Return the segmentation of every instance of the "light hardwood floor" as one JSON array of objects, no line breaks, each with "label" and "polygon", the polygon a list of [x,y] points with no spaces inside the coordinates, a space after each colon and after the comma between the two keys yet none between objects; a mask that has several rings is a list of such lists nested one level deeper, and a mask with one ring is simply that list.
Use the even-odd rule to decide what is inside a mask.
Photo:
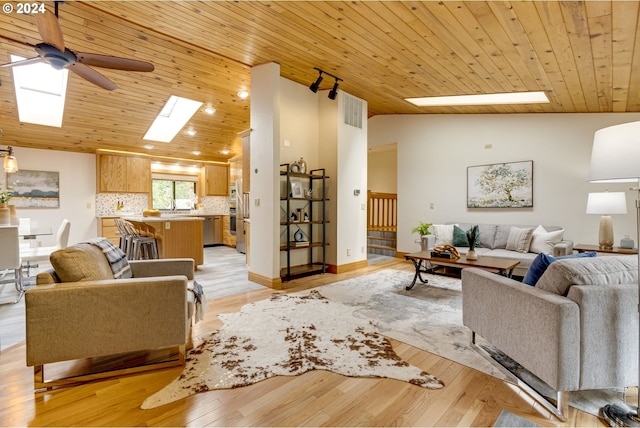
[{"label": "light hardwood floor", "polygon": [[[396,352],[404,359],[441,379],[447,386],[441,390],[428,390],[399,381],[386,379],[350,378],[323,371],[313,371],[297,377],[276,377],[248,387],[202,393],[152,410],[142,410],[138,407],[146,397],[157,391],[179,375],[182,369],[176,368],[115,378],[49,392],[34,393],[32,386],[32,369],[26,366],[24,341],[3,350],[0,356],[0,426],[304,426],[492,426],[503,408],[543,426],[607,426],[599,418],[571,408],[568,422],[560,423],[539,405],[516,387],[482,373],[397,341],[391,340]],[[193,327],[196,336],[220,327],[216,314],[238,311],[243,304],[267,298],[273,290],[263,288],[216,298],[210,296],[209,309],[204,320]],[[298,291],[388,268],[410,270],[413,266],[401,259],[388,259],[359,270],[338,275],[326,274],[291,281],[288,291]],[[209,268],[214,276],[217,269],[214,262]],[[240,272],[243,266],[236,266],[236,271]],[[233,269],[227,264],[225,271]]]}]

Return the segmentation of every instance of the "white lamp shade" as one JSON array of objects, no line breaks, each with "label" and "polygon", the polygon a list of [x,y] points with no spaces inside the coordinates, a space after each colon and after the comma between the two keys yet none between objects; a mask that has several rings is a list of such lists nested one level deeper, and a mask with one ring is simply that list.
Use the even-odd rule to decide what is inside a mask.
[{"label": "white lamp shade", "polygon": [[589,182],[637,182],[640,177],[640,122],[630,122],[601,129],[595,132],[591,158],[589,177]]},{"label": "white lamp shade", "polygon": [[624,192],[599,192],[588,194],[587,208],[586,213],[589,214],[609,215],[618,214],[626,214],[627,210],[625,194]]}]

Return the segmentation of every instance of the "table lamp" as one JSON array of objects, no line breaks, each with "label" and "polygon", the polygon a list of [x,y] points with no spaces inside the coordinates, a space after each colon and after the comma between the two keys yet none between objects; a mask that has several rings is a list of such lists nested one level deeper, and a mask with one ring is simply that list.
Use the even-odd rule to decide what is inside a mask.
[{"label": "table lamp", "polygon": [[601,249],[612,249],[614,241],[613,225],[611,215],[618,214],[627,214],[626,200],[624,192],[600,192],[596,193],[589,193],[588,197],[586,214],[597,214],[601,215],[599,229],[599,245]]},{"label": "table lamp", "polygon": [[[589,182],[635,182],[640,184],[640,122],[632,122],[601,129],[595,132],[594,137],[589,175]],[[640,419],[638,415],[638,407],[614,404],[608,404],[602,409],[604,417],[611,425],[624,426],[640,426]],[[636,236],[640,239],[640,186],[632,189],[638,192],[636,202]],[[638,367],[639,384],[640,388],[640,367]],[[640,271],[640,252],[638,258]]]}]

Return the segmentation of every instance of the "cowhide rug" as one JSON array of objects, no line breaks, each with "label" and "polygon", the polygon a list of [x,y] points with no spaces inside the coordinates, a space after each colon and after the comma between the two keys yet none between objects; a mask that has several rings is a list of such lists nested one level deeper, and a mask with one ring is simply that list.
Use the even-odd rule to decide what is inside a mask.
[{"label": "cowhide rug", "polygon": [[314,369],[322,369],[352,377],[380,377],[397,379],[430,389],[438,389],[444,387],[441,382],[422,370],[403,361],[393,350],[388,340],[377,332],[371,322],[355,317],[351,307],[330,301],[315,289],[305,294],[292,295],[274,294],[270,299],[246,305],[237,313],[218,315],[225,324],[222,328],[203,338],[203,342],[188,352],[185,368],[180,376],[167,386],[144,401],[141,408],[148,409],[160,406],[200,392],[245,386],[279,375],[286,376],[299,375]]}]

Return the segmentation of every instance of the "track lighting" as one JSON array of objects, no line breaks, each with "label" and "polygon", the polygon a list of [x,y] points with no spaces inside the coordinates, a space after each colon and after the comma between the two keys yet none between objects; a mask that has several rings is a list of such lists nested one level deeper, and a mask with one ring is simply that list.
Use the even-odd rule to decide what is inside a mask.
[{"label": "track lighting", "polygon": [[333,86],[328,95],[328,99],[335,100],[337,96],[338,87],[339,85],[339,81],[342,81],[343,79],[331,74],[316,67],[313,68],[318,71],[319,75],[315,82],[312,83],[309,87],[312,92],[317,93],[320,84],[323,80],[323,73],[335,79],[335,82]]},{"label": "track lighting", "polygon": [[323,79],[322,75],[323,73],[323,71],[317,68],[314,68],[319,71],[319,75],[316,81],[309,86],[311,87],[309,87],[312,92],[317,93],[319,86]]},{"label": "track lighting", "polygon": [[338,87],[339,83],[338,84],[339,80],[337,77],[336,79],[332,89],[330,91],[328,95],[328,98],[332,100],[335,100],[337,96]]}]

